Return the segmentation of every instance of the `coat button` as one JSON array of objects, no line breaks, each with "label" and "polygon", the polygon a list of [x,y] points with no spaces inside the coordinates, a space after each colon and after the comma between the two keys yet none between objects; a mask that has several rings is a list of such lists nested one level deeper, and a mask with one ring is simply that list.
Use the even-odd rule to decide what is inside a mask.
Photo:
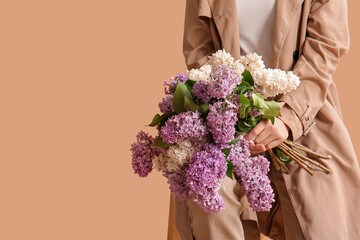
[{"label": "coat button", "polygon": [[299,51],[297,50],[296,49],[293,53],[293,57],[294,61],[297,61],[299,58]]}]

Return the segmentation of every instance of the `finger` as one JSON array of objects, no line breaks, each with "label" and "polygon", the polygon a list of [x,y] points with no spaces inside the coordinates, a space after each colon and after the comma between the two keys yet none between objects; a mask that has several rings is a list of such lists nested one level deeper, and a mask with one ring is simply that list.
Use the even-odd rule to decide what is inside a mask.
[{"label": "finger", "polygon": [[258,154],[266,151],[266,148],[265,150],[257,151],[250,151],[251,154]]},{"label": "finger", "polygon": [[269,142],[273,139],[268,139],[271,138],[271,130],[265,127],[262,132],[261,132],[255,137],[254,142],[256,144],[264,144],[265,146],[264,142],[266,139],[268,143]]},{"label": "finger", "polygon": [[281,138],[280,140],[280,136],[275,135],[271,134],[270,135],[260,142],[260,144],[266,145],[265,146],[274,141],[276,141],[280,142]]},{"label": "finger", "polygon": [[282,141],[278,139],[275,140],[265,145],[266,149],[268,150],[273,148],[277,146],[282,143]]},{"label": "finger", "polygon": [[265,122],[263,118],[251,131],[244,136],[245,139],[249,141],[253,139],[264,129],[266,125],[266,120]]},{"label": "finger", "polygon": [[252,154],[255,154],[266,151],[265,145],[261,144],[254,144],[253,146],[249,146],[249,149]]}]

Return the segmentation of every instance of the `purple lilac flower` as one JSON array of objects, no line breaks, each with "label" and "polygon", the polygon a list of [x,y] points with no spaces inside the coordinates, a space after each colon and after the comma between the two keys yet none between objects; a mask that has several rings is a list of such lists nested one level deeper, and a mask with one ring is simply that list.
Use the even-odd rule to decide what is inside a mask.
[{"label": "purple lilac flower", "polygon": [[208,103],[210,99],[210,96],[207,91],[207,83],[203,81],[199,81],[195,83],[193,87],[193,92],[195,96],[196,96],[198,100],[200,100],[204,103]]},{"label": "purple lilac flower", "polygon": [[165,95],[167,96],[163,97],[162,102],[161,101],[158,105],[160,109],[161,112],[163,113],[174,112],[173,105],[173,95]]},{"label": "purple lilac flower", "polygon": [[263,95],[265,94],[265,90],[258,86],[256,86],[255,89],[254,93],[255,91],[255,93],[259,93]]},{"label": "purple lilac flower", "polygon": [[180,73],[175,77],[172,76],[169,80],[168,80],[164,82],[165,90],[165,94],[172,94],[174,93],[177,86],[178,80],[179,80],[183,83],[184,83],[189,79],[187,75],[185,74]]},{"label": "purple lilac flower", "polygon": [[[220,148],[215,145],[211,144],[206,144],[199,147],[197,151],[193,154],[192,158],[192,162],[189,164],[189,168],[187,172],[187,185],[190,189],[192,194],[194,197],[194,201],[207,212],[215,212],[221,210],[224,206],[223,198],[219,195],[217,193],[221,185],[220,180],[224,178],[226,174],[227,168],[227,164],[224,153],[222,152]],[[213,202],[216,205],[212,205]]]},{"label": "purple lilac flower", "polygon": [[258,109],[254,108],[252,108],[249,113],[250,116],[256,117],[262,114]]},{"label": "purple lilac flower", "polygon": [[270,163],[263,155],[259,155],[255,157],[250,157],[250,152],[248,148],[248,141],[241,136],[240,135],[238,143],[232,148],[228,157],[228,160],[232,161],[234,165],[234,172],[236,177],[245,191],[248,200],[250,205],[254,211],[269,211],[272,206],[271,203],[274,202],[274,194],[270,184],[270,180],[267,175],[269,168]]},{"label": "purple lilac flower", "polygon": [[169,143],[176,143],[180,139],[184,139],[184,138],[196,140],[200,140],[204,138],[208,134],[208,130],[201,116],[200,112],[196,111],[197,112],[188,111],[179,114],[171,116],[166,122],[164,126],[161,129],[160,133],[163,141]]},{"label": "purple lilac flower", "polygon": [[180,200],[185,200],[192,196],[190,196],[190,189],[186,184],[186,179],[187,167],[185,167],[180,170],[172,173],[167,172],[166,176],[169,180],[167,181],[170,186],[169,187],[172,193]]},{"label": "purple lilac flower", "polygon": [[220,194],[215,194],[214,196],[208,199],[204,199],[201,197],[195,198],[193,199],[195,203],[205,211],[207,212],[216,213],[225,208],[225,203],[223,199]]},{"label": "purple lilac flower", "polygon": [[232,103],[235,107],[238,110],[241,106],[242,104],[240,100],[240,95],[233,93],[232,93],[228,95],[228,99],[227,101]]},{"label": "purple lilac flower", "polygon": [[209,106],[209,112],[206,119],[207,125],[210,132],[212,133],[214,140],[217,144],[221,144],[229,142],[234,139],[235,129],[235,125],[238,119],[237,116],[236,106],[230,102],[224,101],[226,102],[216,102]]},{"label": "purple lilac flower", "polygon": [[208,94],[213,97],[219,99],[224,98],[231,93],[236,86],[240,83],[240,78],[238,75],[234,75],[231,70],[228,66],[224,65],[225,66],[219,66],[215,67],[208,80],[209,82],[207,89]]},{"label": "purple lilac flower", "polygon": [[250,91],[248,91],[243,95],[249,99],[252,98],[252,92]]},{"label": "purple lilac flower", "polygon": [[150,136],[146,133],[142,131],[140,131],[137,135],[137,140],[136,142],[131,144],[132,158],[132,169],[133,167],[135,173],[139,175],[141,177],[145,177],[151,172],[153,167],[152,160],[162,152],[164,151],[164,149],[159,147],[155,147],[151,145],[154,143],[154,138]]}]

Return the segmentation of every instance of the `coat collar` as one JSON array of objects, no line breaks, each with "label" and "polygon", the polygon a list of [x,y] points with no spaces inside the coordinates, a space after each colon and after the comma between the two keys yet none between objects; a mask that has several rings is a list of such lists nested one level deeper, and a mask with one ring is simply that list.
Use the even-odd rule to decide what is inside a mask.
[{"label": "coat collar", "polygon": [[[226,51],[231,53],[232,56],[237,60],[240,56],[240,44],[238,20],[236,0],[199,0],[199,17],[202,16],[213,18],[221,40],[222,46]],[[300,8],[301,4],[304,0],[276,0],[276,10],[273,43],[272,63],[270,67],[274,68],[278,67],[279,56],[293,19],[297,12]]]}]

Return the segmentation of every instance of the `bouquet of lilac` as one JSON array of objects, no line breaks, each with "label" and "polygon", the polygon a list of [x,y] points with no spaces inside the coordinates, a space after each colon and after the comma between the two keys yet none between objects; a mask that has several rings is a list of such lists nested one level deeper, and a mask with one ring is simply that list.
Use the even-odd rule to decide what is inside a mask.
[{"label": "bouquet of lilac", "polygon": [[[216,213],[225,207],[223,199],[218,192],[223,178],[227,176],[231,178],[235,177],[245,191],[251,207],[256,211],[269,211],[274,200],[274,195],[268,175],[270,161],[262,155],[251,156],[248,142],[244,137],[263,117],[269,118],[273,124],[275,116],[280,116],[280,106],[274,101],[266,101],[265,98],[287,93],[297,87],[300,82],[298,77],[291,72],[265,68],[260,56],[255,53],[249,54],[236,60],[228,53],[223,50],[219,50],[210,56],[208,62],[198,69],[192,69],[185,74],[179,74],[164,83],[165,89],[165,95],[159,105],[161,114],[156,114],[149,126],[156,127],[158,131],[158,135],[155,139],[141,130],[137,136],[137,141],[131,145],[133,170],[141,177],[145,177],[154,169],[161,171],[169,183],[171,192],[180,200],[191,198],[206,212]],[[278,158],[287,160],[280,150]]]}]

